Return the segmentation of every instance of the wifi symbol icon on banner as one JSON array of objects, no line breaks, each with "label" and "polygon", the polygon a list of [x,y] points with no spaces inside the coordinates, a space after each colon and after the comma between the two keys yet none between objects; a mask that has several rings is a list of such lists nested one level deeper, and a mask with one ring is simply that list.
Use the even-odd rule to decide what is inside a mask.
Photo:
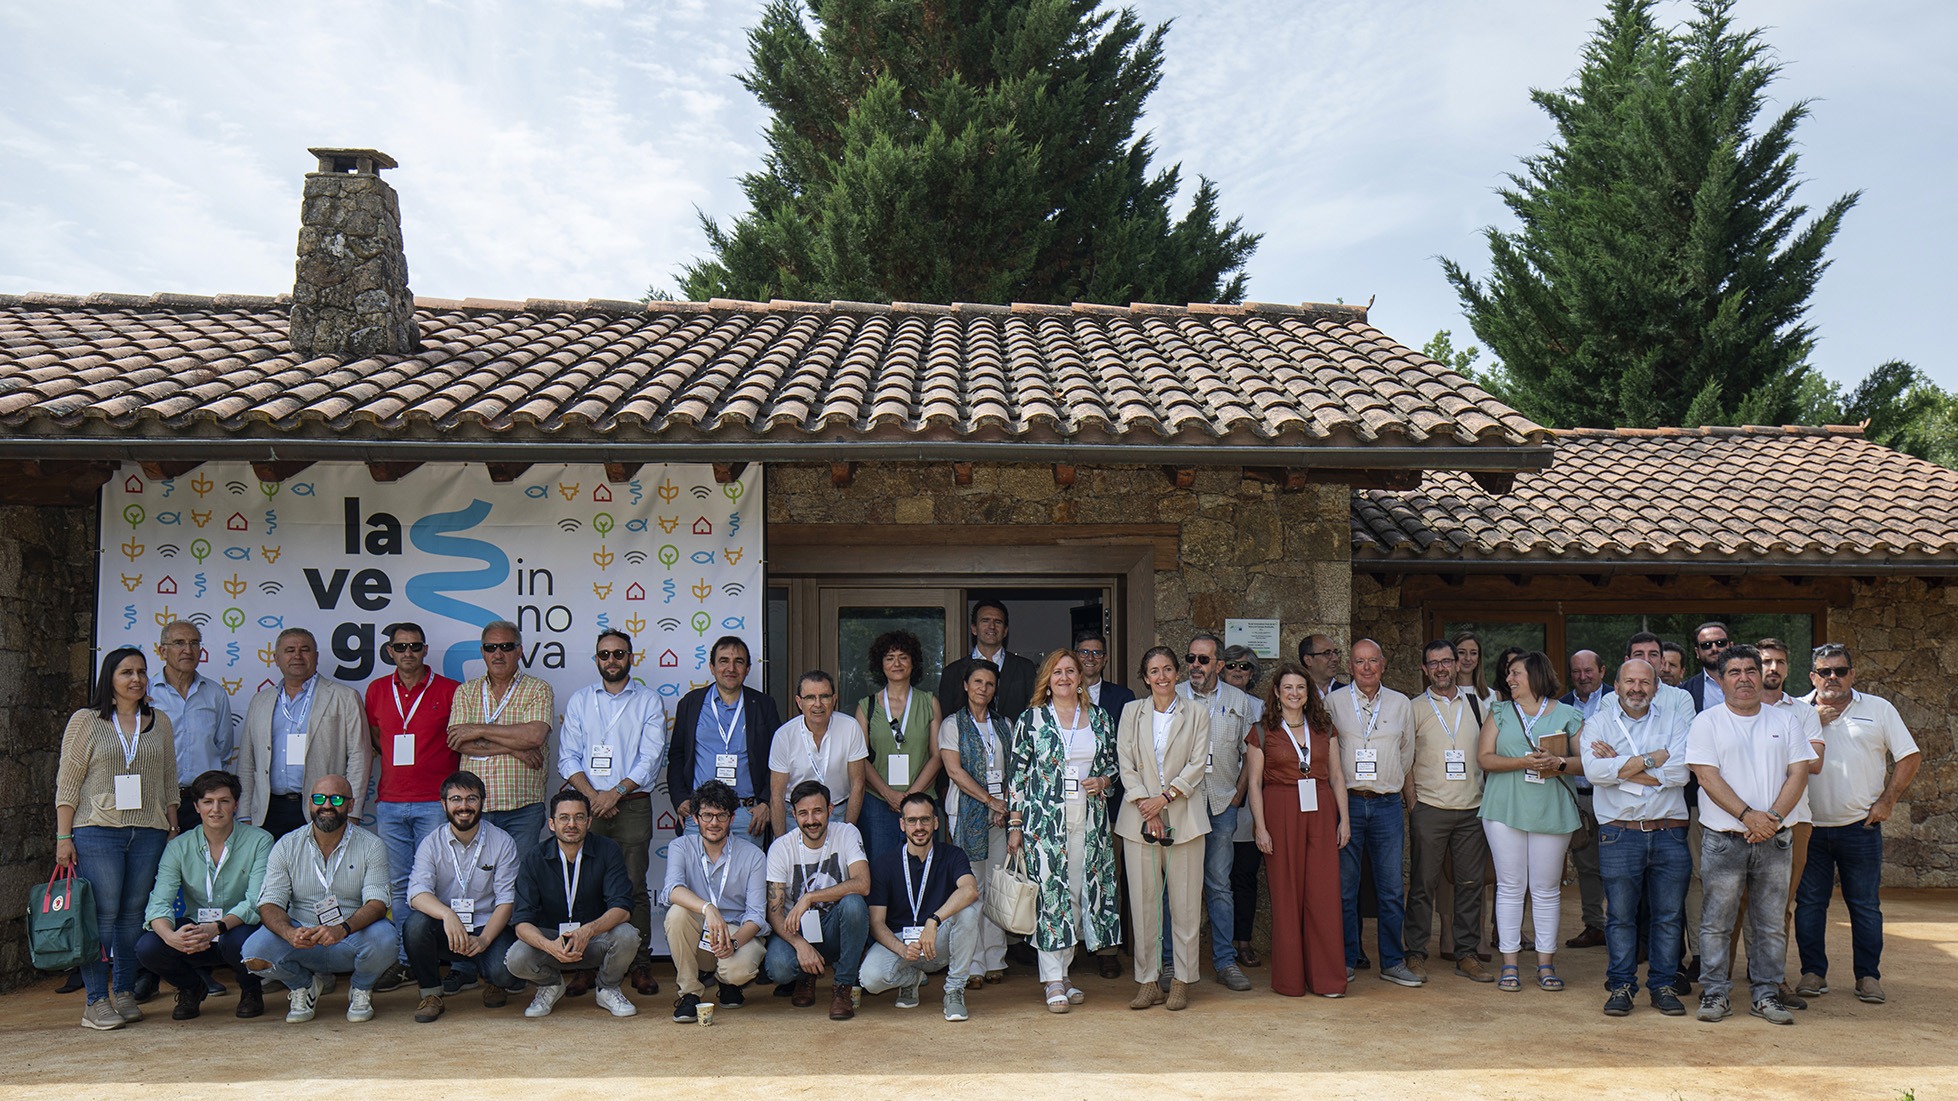
[{"label": "wifi symbol icon on banner", "polygon": [[225,484],[226,490],[233,495],[242,495],[246,492],[247,486],[241,481],[233,480]]},{"label": "wifi symbol icon on banner", "polygon": [[279,582],[275,580],[267,580],[260,583],[259,588],[268,595],[275,595],[282,591],[284,586]]},{"label": "wifi symbol icon on banner", "polygon": [[721,587],[724,594],[730,597],[738,597],[745,591],[743,586],[737,582],[730,581]]},{"label": "wifi symbol icon on banner", "polygon": [[629,550],[622,555],[628,563],[635,565],[643,564],[647,559],[648,555],[643,550]]},{"label": "wifi symbol icon on banner", "polygon": [[581,521],[573,517],[567,517],[558,521],[557,526],[564,532],[569,533],[578,531],[582,526]]},{"label": "wifi symbol icon on banner", "polygon": [[160,557],[168,558],[172,558],[178,555],[180,548],[174,544],[162,544],[157,547],[157,552]]},{"label": "wifi symbol icon on banner", "polygon": [[207,613],[199,611],[191,614],[186,617],[187,621],[201,628],[205,626],[210,622],[212,617]]},{"label": "wifi symbol icon on banner", "polygon": [[678,630],[682,626],[681,621],[676,618],[669,617],[657,620],[657,625],[662,631],[670,633]]},{"label": "wifi symbol icon on banner", "polygon": [[704,486],[696,485],[690,488],[690,493],[697,499],[706,499],[711,496],[711,491]]}]

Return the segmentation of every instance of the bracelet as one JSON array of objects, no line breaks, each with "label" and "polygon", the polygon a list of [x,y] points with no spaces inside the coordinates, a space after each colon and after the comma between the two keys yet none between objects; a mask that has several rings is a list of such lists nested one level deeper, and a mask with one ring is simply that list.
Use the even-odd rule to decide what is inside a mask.
[{"label": "bracelet", "polygon": [[53,838],[58,841],[73,840],[73,833],[67,834],[58,834]]}]

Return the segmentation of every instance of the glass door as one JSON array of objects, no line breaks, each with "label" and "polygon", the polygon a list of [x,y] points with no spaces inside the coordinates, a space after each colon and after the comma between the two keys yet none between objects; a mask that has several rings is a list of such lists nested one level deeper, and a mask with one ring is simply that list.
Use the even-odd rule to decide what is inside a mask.
[{"label": "glass door", "polygon": [[817,590],[815,653],[821,666],[838,680],[838,709],[848,712],[873,691],[878,682],[871,674],[867,658],[872,644],[883,632],[905,630],[918,637],[923,653],[923,665],[915,674],[916,685],[929,693],[936,693],[940,673],[946,662],[964,655],[958,640],[964,638],[960,589],[950,588],[884,587],[823,587]]}]

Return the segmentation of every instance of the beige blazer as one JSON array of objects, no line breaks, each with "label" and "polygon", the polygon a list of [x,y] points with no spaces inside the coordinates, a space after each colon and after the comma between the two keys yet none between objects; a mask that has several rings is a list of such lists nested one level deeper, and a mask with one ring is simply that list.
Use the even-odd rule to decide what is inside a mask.
[{"label": "beige blazer", "polygon": [[1209,815],[1201,796],[1210,739],[1208,710],[1179,699],[1171,726],[1165,757],[1169,777],[1162,777],[1156,760],[1151,698],[1146,696],[1126,705],[1119,721],[1116,741],[1119,773],[1123,789],[1123,800],[1115,828],[1118,837],[1143,844],[1143,817],[1137,806],[1141,801],[1162,794],[1166,786],[1177,794],[1164,813],[1164,819],[1178,845],[1209,833]]},{"label": "beige blazer", "polygon": [[[305,756],[305,783],[308,789],[324,776],[337,774],[346,777],[354,795],[347,809],[350,818],[364,818],[368,813],[365,800],[371,751],[362,697],[351,688],[321,674],[309,711]],[[284,691],[282,680],[256,693],[248,707],[239,748],[238,769],[242,790],[237,818],[261,826],[269,804],[273,710]]]}]

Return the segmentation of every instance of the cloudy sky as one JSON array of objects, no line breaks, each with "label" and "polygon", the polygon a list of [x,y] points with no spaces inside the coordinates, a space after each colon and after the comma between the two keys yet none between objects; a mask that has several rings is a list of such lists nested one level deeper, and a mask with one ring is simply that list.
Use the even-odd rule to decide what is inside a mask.
[{"label": "cloudy sky", "polygon": [[[744,209],[735,179],[758,164],[764,114],[736,81],[759,0],[515,0],[147,3],[1,4],[0,291],[272,292],[288,289],[307,146],[374,146],[396,156],[413,289],[436,297],[634,298],[702,250],[695,209],[726,220]],[[1225,210],[1266,236],[1249,269],[1253,300],[1375,302],[1374,323],[1416,347],[1442,327],[1469,335],[1435,257],[1487,267],[1478,229],[1504,219],[1493,189],[1550,131],[1527,91],[1566,83],[1602,0],[1135,0],[1146,21],[1172,20],[1164,81],[1145,118],[1163,162],[1218,181]],[[1954,289],[1943,263],[1958,252],[1951,198],[1958,101],[1958,6],[1941,0],[1869,0],[1849,8],[1823,0],[1742,0],[1739,21],[1764,27],[1786,66],[1777,94],[1816,101],[1799,133],[1809,206],[1861,188],[1811,312],[1822,338],[1815,360],[1831,378],[1850,383],[1883,359],[1906,358],[1956,388],[1958,369],[1935,313]]]}]

